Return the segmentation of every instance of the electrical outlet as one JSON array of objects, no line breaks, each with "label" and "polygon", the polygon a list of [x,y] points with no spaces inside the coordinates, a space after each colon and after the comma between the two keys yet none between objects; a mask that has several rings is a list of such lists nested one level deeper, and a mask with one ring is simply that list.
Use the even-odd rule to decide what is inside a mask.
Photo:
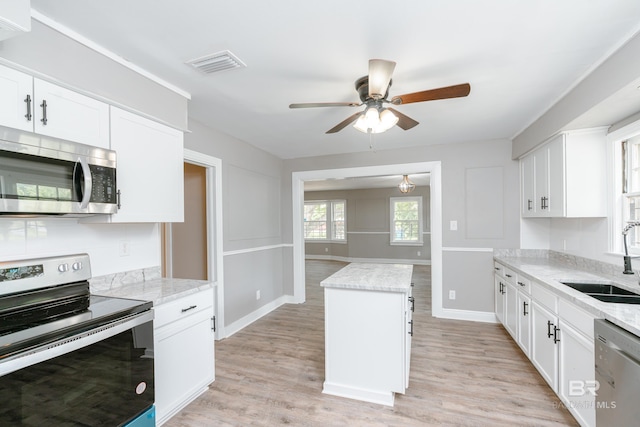
[{"label": "electrical outlet", "polygon": [[421,251],[417,251],[417,256],[421,256]]},{"label": "electrical outlet", "polygon": [[327,247],[324,248],[326,253],[327,251],[328,253],[328,248]]},{"label": "electrical outlet", "polygon": [[130,252],[131,250],[129,241],[121,241],[119,244],[118,252],[120,257],[130,256]]},{"label": "electrical outlet", "polygon": [[450,231],[456,231],[458,230],[458,226],[457,221],[453,220],[451,221],[450,222]]},{"label": "electrical outlet", "polygon": [[454,290],[450,290],[449,293],[449,299],[451,300],[455,300],[456,298],[456,291]]},{"label": "electrical outlet", "polygon": [[261,296],[260,290],[257,290],[256,293],[256,300],[260,300]]}]

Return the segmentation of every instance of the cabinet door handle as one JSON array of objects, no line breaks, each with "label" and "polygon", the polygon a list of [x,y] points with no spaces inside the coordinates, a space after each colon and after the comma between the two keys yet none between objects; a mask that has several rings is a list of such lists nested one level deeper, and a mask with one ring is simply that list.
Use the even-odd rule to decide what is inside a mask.
[{"label": "cabinet door handle", "polygon": [[412,320],[408,322],[410,326],[409,336],[413,336],[413,320]]},{"label": "cabinet door handle", "polygon": [[414,312],[415,302],[415,298],[411,296],[411,297],[408,298],[411,303],[411,311]]},{"label": "cabinet door handle", "polygon": [[551,338],[553,334],[551,331],[551,326],[554,324],[550,321],[547,321],[548,330],[547,333],[548,338]]},{"label": "cabinet door handle", "polygon": [[215,332],[216,332],[216,317],[214,316],[211,318],[212,322],[212,331]]},{"label": "cabinet door handle", "polygon": [[548,209],[548,197],[541,197],[541,209]]},{"label": "cabinet door handle", "polygon": [[28,93],[25,98],[24,101],[26,104],[26,108],[27,112],[25,116],[25,118],[28,120],[26,121],[31,121],[32,117],[31,106],[32,100],[30,95]]},{"label": "cabinet door handle", "polygon": [[117,209],[120,210],[121,208],[121,190],[118,189],[116,193],[116,195]]},{"label": "cabinet door handle", "polygon": [[46,100],[43,100],[41,105],[39,106],[42,107],[42,115],[41,122],[44,124],[42,125],[47,125],[48,121],[47,116],[47,104]]},{"label": "cabinet door handle", "polygon": [[528,315],[527,306],[528,308],[528,303],[525,301],[523,301],[523,316],[527,316]]},{"label": "cabinet door handle", "polygon": [[197,306],[198,305],[193,305],[187,308],[184,308],[180,311],[183,313],[191,310],[196,308]]},{"label": "cabinet door handle", "polygon": [[560,340],[558,336],[559,331],[560,331],[558,327],[554,326],[554,330],[553,334],[554,344],[555,344],[561,341]]},{"label": "cabinet door handle", "polygon": [[531,211],[532,209],[532,205],[533,201],[530,199],[528,199],[527,202],[527,207],[528,211]]}]

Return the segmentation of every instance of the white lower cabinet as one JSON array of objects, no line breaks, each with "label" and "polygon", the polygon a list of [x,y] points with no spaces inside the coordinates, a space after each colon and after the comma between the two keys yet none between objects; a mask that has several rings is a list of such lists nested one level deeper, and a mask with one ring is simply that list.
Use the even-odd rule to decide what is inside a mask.
[{"label": "white lower cabinet", "polygon": [[[536,282],[517,273],[496,262],[495,286],[496,316],[511,335],[564,405],[582,426],[595,426],[595,395],[596,391],[593,334],[594,317],[568,300],[552,292]],[[507,281],[505,272],[517,275],[515,280]]]},{"label": "white lower cabinet", "polygon": [[558,352],[557,348],[558,338],[557,326],[558,322],[557,316],[534,301],[531,303],[532,325],[532,339],[531,360],[534,365],[553,390],[557,393],[558,371]]},{"label": "white lower cabinet", "polygon": [[412,323],[410,293],[336,288],[325,287],[325,381],[323,385],[323,393],[392,406],[394,402],[394,393],[405,393],[408,386],[411,345]]},{"label": "white lower cabinet", "polygon": [[517,290],[514,286],[509,283],[505,284],[505,293],[504,298],[505,302],[504,313],[504,325],[507,330],[512,336],[513,338],[517,340],[517,335],[518,307],[517,298],[518,294]]},{"label": "white lower cabinet", "polygon": [[215,378],[214,351],[214,331],[213,290],[209,289],[154,307],[155,315],[154,323],[155,357],[155,400],[157,424],[161,425],[205,391]]},{"label": "white lower cabinet", "polygon": [[496,274],[495,281],[494,297],[495,301],[495,313],[496,317],[500,322],[504,324],[505,314],[505,300],[506,290],[505,292],[506,285],[504,279]]},{"label": "white lower cabinet", "polygon": [[521,292],[518,293],[517,302],[518,317],[517,326],[518,330],[517,337],[517,341],[524,353],[529,357],[531,357],[531,328],[532,330],[531,300],[528,296]]},{"label": "white lower cabinet", "polygon": [[595,426],[596,422],[595,405],[595,395],[597,387],[595,381],[594,362],[594,347],[593,340],[588,339],[568,323],[561,320],[560,325],[559,360],[559,388],[557,392],[565,405],[582,425],[589,426]]}]

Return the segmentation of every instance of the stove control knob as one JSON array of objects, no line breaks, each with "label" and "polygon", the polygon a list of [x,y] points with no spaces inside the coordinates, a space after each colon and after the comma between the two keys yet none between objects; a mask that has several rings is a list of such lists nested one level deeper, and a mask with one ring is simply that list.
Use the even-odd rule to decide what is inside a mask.
[{"label": "stove control knob", "polygon": [[62,273],[66,272],[70,269],[69,268],[68,264],[65,263],[63,264],[58,265],[58,271]]},{"label": "stove control knob", "polygon": [[78,271],[82,269],[83,268],[82,264],[83,263],[78,261],[73,263],[72,266],[73,271]]}]

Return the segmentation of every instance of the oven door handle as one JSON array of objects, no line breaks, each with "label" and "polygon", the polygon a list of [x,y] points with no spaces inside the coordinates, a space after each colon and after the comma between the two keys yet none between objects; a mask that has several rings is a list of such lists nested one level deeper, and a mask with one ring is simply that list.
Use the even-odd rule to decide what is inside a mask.
[{"label": "oven door handle", "polygon": [[88,206],[91,198],[92,190],[92,177],[90,168],[85,158],[79,157],[74,167],[73,174],[73,185],[80,199],[80,208],[85,210]]}]

